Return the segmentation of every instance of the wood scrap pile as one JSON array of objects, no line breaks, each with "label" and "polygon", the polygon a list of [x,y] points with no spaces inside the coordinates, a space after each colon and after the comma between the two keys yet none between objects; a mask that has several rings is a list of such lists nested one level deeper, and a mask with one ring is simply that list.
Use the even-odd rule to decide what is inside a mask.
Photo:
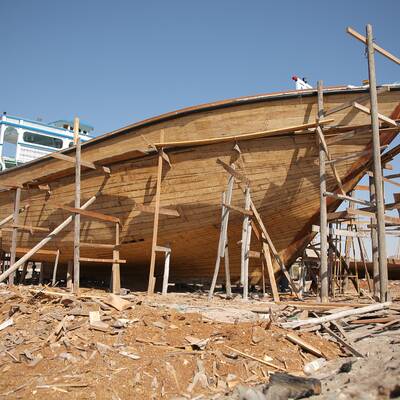
[{"label": "wood scrap pile", "polygon": [[[305,366],[322,355],[327,359],[334,359],[340,351],[336,345],[308,332],[295,334],[276,325],[280,314],[248,322],[238,322],[236,318],[229,323],[216,322],[196,312],[180,312],[165,306],[149,306],[136,296],[123,298],[108,294],[82,294],[80,298],[53,288],[39,290],[26,287],[9,287],[0,286],[0,372],[3,378],[0,382],[0,395],[31,398],[41,394],[48,399],[59,398],[61,393],[68,393],[69,398],[186,398],[224,395],[240,385],[264,384],[270,380],[271,375],[278,372],[284,374],[280,381],[277,375],[276,382],[289,379],[288,375],[301,375]],[[298,390],[304,390],[305,380]]]}]

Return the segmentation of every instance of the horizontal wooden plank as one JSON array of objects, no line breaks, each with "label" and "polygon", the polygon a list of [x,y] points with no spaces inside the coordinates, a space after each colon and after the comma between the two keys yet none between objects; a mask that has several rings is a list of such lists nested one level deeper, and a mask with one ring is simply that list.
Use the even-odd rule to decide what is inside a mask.
[{"label": "horizontal wooden plank", "polygon": [[269,130],[262,131],[245,134],[231,136],[227,136],[215,138],[194,140],[186,141],[179,141],[160,143],[153,143],[158,148],[177,147],[194,146],[225,142],[236,141],[241,141],[264,137],[268,137],[281,134],[287,133],[291,133],[311,128],[314,128],[318,125],[322,125],[330,123],[334,121],[334,119],[326,119],[324,120],[320,120],[317,122],[286,127],[277,129]]},{"label": "horizontal wooden plank", "polygon": [[105,221],[115,223],[120,223],[120,219],[112,216],[107,215],[94,211],[85,210],[65,205],[56,205],[56,207],[70,212],[73,213],[77,213],[79,214],[87,217]]},{"label": "horizontal wooden plank", "polygon": [[[43,249],[43,248],[39,250],[34,254],[41,255],[52,255],[56,256],[58,252],[55,250],[51,250]],[[30,248],[22,247],[17,247],[16,249],[16,253],[19,254],[24,254],[28,253],[31,249]]]},{"label": "horizontal wooden plank", "polygon": [[84,242],[81,241],[80,243],[80,247],[92,248],[103,249],[108,249],[112,250],[119,247],[113,244],[94,243]]},{"label": "horizontal wooden plank", "polygon": [[372,206],[374,205],[370,202],[362,199],[358,199],[350,196],[333,193],[329,192],[325,192],[323,196],[330,197],[341,200],[346,201],[354,202],[354,203],[368,206]]},{"label": "horizontal wooden plank", "polygon": [[252,250],[249,250],[247,254],[249,258],[257,258],[257,259],[261,258],[262,254],[261,252]]},{"label": "horizontal wooden plank", "polygon": [[369,186],[365,185],[358,185],[356,186],[355,186],[354,190],[363,191],[369,191]]},{"label": "horizontal wooden plank", "polygon": [[[370,218],[375,218],[375,214],[371,212],[364,211],[357,209],[349,209],[351,208],[347,209],[348,214],[354,215],[367,217]],[[385,222],[390,223],[396,224],[400,224],[400,218],[396,217],[393,217],[385,215]]]},{"label": "horizontal wooden plank", "polygon": [[[50,157],[64,161],[70,162],[71,163],[75,163],[75,157],[70,156],[58,152],[54,152],[49,154]],[[81,166],[86,167],[92,169],[97,169],[97,167],[94,163],[82,160],[81,161]],[[104,171],[106,173],[110,175],[111,171],[109,167],[100,166],[102,167],[98,167]]]},{"label": "horizontal wooden plank", "polygon": [[158,252],[171,252],[171,248],[163,246],[156,245],[158,246],[155,247],[155,251]]},{"label": "horizontal wooden plank", "polygon": [[[155,213],[155,207],[153,206],[140,204],[136,203],[134,208],[142,212],[151,213]],[[176,210],[160,207],[159,212],[159,214],[171,216],[178,217],[180,216],[179,212]]]},{"label": "horizontal wooden plank", "polygon": [[11,225],[12,228],[16,228],[22,230],[33,232],[48,232],[50,231],[49,228],[34,226],[28,225],[15,224]]},{"label": "horizontal wooden plank", "polygon": [[232,205],[230,205],[223,203],[223,206],[229,209],[230,210],[238,212],[243,215],[253,216],[253,212],[251,210],[247,210],[244,208]]},{"label": "horizontal wooden plank", "polygon": [[104,263],[117,264],[127,263],[126,262],[126,260],[118,259],[111,259],[95,258],[81,257],[80,256],[79,261],[84,262]]}]

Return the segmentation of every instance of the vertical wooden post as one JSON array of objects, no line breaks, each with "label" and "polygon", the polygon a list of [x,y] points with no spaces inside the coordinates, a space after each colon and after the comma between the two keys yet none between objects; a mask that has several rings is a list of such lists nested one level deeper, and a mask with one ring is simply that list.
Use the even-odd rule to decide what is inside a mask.
[{"label": "vertical wooden post", "polygon": [[[79,118],[75,117],[74,122],[74,142],[76,147],[75,166],[75,208],[80,208],[81,192],[80,194],[81,186],[81,146],[79,136]],[[74,263],[74,283],[73,288],[75,294],[79,294],[80,280],[80,260],[79,262],[80,254],[80,214],[75,212],[74,219],[74,253],[73,257]]]},{"label": "vertical wooden post", "polygon": [[[250,218],[248,215],[245,215],[243,222],[242,237],[242,245],[241,262],[243,273],[243,299],[246,300],[248,299],[248,283],[249,279],[248,275],[249,257],[248,253],[250,249],[251,235],[251,230],[252,230]],[[250,211],[250,203],[251,199],[250,194],[250,188],[247,186],[245,190],[245,209]]]},{"label": "vertical wooden post", "polygon": [[368,56],[368,67],[370,92],[371,114],[372,135],[373,149],[374,178],[376,199],[376,214],[377,226],[378,248],[379,269],[380,279],[380,301],[383,302],[389,301],[387,261],[386,248],[385,222],[384,217],[385,213],[384,202],[382,172],[380,150],[380,138],[378,112],[378,106],[376,84],[376,78],[373,39],[372,27],[369,23],[366,28]]},{"label": "vertical wooden post", "polygon": [[[160,201],[162,177],[163,157],[163,147],[158,152],[158,162],[156,183],[155,206],[154,216],[153,231],[152,245],[151,254],[151,258],[149,271],[148,288],[147,294],[150,295],[154,293],[155,281],[154,272],[155,268],[156,254],[156,250],[158,234],[159,217]],[[160,142],[164,142],[164,131],[161,131],[161,138]]]},{"label": "vertical wooden post", "polygon": [[25,263],[24,263],[22,267],[22,271],[19,282],[20,284],[24,284],[25,282],[25,280],[27,272],[28,262],[27,262]]},{"label": "vertical wooden post", "polygon": [[267,269],[271,287],[273,298],[275,302],[279,302],[280,300],[276,282],[271,256],[270,249],[267,243],[265,242],[266,240],[264,233],[262,233],[263,249],[263,254],[267,265]]},{"label": "vertical wooden post", "polygon": [[[170,250],[165,252],[165,256],[164,271],[163,275],[162,292],[163,295],[166,295],[168,291],[169,272],[170,262],[171,251]],[[168,245],[167,245],[168,247],[170,246]]]},{"label": "vertical wooden post", "polygon": [[[320,240],[321,244],[320,261],[320,280],[321,286],[320,295],[322,303],[328,302],[328,255],[327,232],[327,198],[323,195],[326,191],[326,164],[325,166],[326,155],[321,141],[319,139],[319,169],[320,191]],[[323,84],[320,79],[317,84],[318,96],[318,119],[322,119],[324,115],[323,102]]]},{"label": "vertical wooden post", "polygon": [[60,251],[61,250],[57,249],[57,252],[54,265],[52,281],[52,286],[55,286],[56,282],[56,279],[58,266]]},{"label": "vertical wooden post", "polygon": [[[16,256],[17,239],[18,233],[18,228],[14,226],[12,233],[11,245],[10,256],[10,267],[15,264]],[[21,199],[21,188],[16,188],[15,197],[14,209],[13,222],[14,225],[17,225],[19,222],[20,201]],[[14,284],[15,272],[14,272],[10,274],[8,284],[9,282],[9,286]]]},{"label": "vertical wooden post", "polygon": [[73,290],[73,261],[68,261],[67,269],[66,284],[67,289]]},{"label": "vertical wooden post", "polygon": [[120,240],[120,224],[117,222],[115,225],[115,246],[116,246],[113,250],[113,259],[114,261],[112,267],[112,292],[115,294],[120,294],[121,290],[120,275],[120,266],[119,262],[115,262],[115,260],[119,260],[120,256],[119,248]]},{"label": "vertical wooden post", "polygon": [[[380,299],[380,281],[379,268],[378,245],[378,240],[376,223],[376,217],[370,219],[371,229],[371,241],[372,253],[373,275],[373,294],[375,299]],[[376,204],[375,188],[374,179],[372,176],[368,176],[369,180],[370,199],[371,203]]]}]

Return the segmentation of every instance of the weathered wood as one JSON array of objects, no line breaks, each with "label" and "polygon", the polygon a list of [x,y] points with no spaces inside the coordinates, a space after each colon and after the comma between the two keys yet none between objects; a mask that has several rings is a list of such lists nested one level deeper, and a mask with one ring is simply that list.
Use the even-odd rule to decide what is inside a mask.
[{"label": "weathered wood", "polygon": [[[14,216],[14,211],[13,213],[4,218],[0,221],[0,227],[6,224],[12,220],[13,220]],[[24,205],[26,206],[20,207],[19,212],[20,213],[29,208],[29,205]]]},{"label": "weathered wood", "polygon": [[[156,253],[155,249],[157,245],[158,232],[159,216],[161,189],[162,178],[163,160],[162,153],[164,150],[162,147],[158,152],[158,161],[156,183],[155,206],[154,220],[153,225],[153,232],[151,253],[151,257],[149,270],[148,287],[147,293],[150,295],[154,293],[155,279],[154,274],[156,258]],[[164,131],[162,131],[161,136],[161,142],[165,141],[164,140]]]},{"label": "weathered wood", "polygon": [[[371,212],[365,211],[358,209],[346,209],[347,213],[351,215],[364,216],[364,217],[373,218],[375,217],[375,214]],[[400,218],[396,217],[392,217],[390,216],[384,215],[384,222],[388,223],[399,224],[400,224]]]},{"label": "weathered wood", "polygon": [[[370,149],[364,151],[355,153],[346,156],[340,157],[335,158],[337,159],[333,159],[325,162],[327,163],[325,164],[337,163],[348,160],[354,158],[358,158],[366,155],[370,155],[372,152],[372,150]],[[379,148],[382,150],[383,150],[387,147],[386,145]]]},{"label": "weathered wood", "polygon": [[114,223],[119,223],[121,219],[111,216],[107,215],[94,211],[87,210],[83,210],[78,208],[65,205],[57,205],[56,207],[70,212],[91,218]]},{"label": "weathered wood", "polygon": [[[389,52],[384,49],[373,42],[373,38],[371,36],[371,51],[375,50],[392,61],[399,65],[400,65],[400,59],[396,57]],[[363,43],[368,45],[368,34],[367,37],[366,37],[362,35],[350,27],[347,27],[346,31],[355,38]]]},{"label": "weathered wood", "polygon": [[242,182],[247,185],[250,185],[250,180],[245,176],[241,173],[237,171],[232,167],[222,161],[223,160],[217,159],[217,164],[221,165],[226,171],[237,179],[237,180]]},{"label": "weathered wood", "polygon": [[285,334],[285,338],[289,340],[291,342],[299,346],[303,349],[312,354],[318,357],[324,357],[324,355],[319,349],[312,345],[308,343],[296,335],[292,333]]},{"label": "weathered wood", "polygon": [[270,376],[268,388],[264,398],[266,400],[300,399],[313,395],[317,395],[321,393],[321,384],[320,380],[313,378],[300,377],[298,376],[282,373],[275,373]]},{"label": "weathered wood", "polygon": [[330,329],[327,325],[328,324],[322,324],[322,325],[326,332],[330,334],[333,337],[343,346],[347,349],[354,355],[357,357],[359,357],[363,358],[365,356],[361,353],[351,345]]},{"label": "weathered wood", "polygon": [[[250,217],[247,215],[245,215],[243,221],[242,233],[241,254],[241,268],[243,275],[243,299],[246,300],[248,299],[249,269],[249,258],[248,253],[250,249],[252,228],[251,227]],[[245,190],[245,209],[248,210],[250,209],[251,196],[250,195],[250,188],[247,186]]]},{"label": "weathered wood", "polygon": [[92,263],[106,263],[110,264],[117,263],[121,264],[122,263],[126,263],[126,260],[120,259],[112,259],[98,258],[80,257],[79,260],[82,261]]},{"label": "weathered wood", "polygon": [[[42,249],[35,252],[35,254],[42,255],[46,255],[57,256],[58,252],[57,250]],[[29,252],[31,249],[23,247],[17,247],[16,249],[16,253],[18,254],[25,253]]]},{"label": "weathered wood", "polygon": [[162,290],[162,294],[165,295],[166,295],[168,291],[169,273],[170,263],[171,251],[166,251],[165,253],[164,270],[163,275]]},{"label": "weathered wood", "polygon": [[96,243],[82,242],[81,240],[80,245],[80,247],[93,248],[104,249],[108,249],[112,250],[119,246],[114,245],[116,244],[110,244]]},{"label": "weathered wood", "polygon": [[[327,232],[327,202],[325,194],[327,189],[326,176],[326,156],[323,145],[320,137],[319,144],[319,178],[320,200],[320,224],[321,228],[320,237],[321,244],[320,263],[320,292],[321,302],[325,303],[329,301],[328,292],[328,288],[329,284],[328,279],[328,255]],[[324,115],[323,92],[323,83],[320,79],[317,84],[318,119],[322,119]]]},{"label": "weathered wood", "polygon": [[336,320],[355,315],[359,315],[388,308],[392,303],[390,302],[384,302],[370,305],[354,309],[340,311],[336,313],[316,318],[311,318],[303,320],[299,320],[281,323],[282,328],[297,328],[301,326],[323,324],[330,321]]},{"label": "weathered wood", "polygon": [[[18,226],[17,226],[13,226],[10,254],[10,267],[15,263],[16,257],[17,238],[18,232]],[[15,191],[14,211],[13,216],[13,224],[18,225],[19,221],[19,215],[21,196],[21,188],[17,187]],[[13,285],[14,283],[15,274],[14,272],[10,274],[8,284]]]},{"label": "weathered wood", "polygon": [[112,266],[112,290],[113,294],[115,294],[119,295],[121,292],[120,266],[119,260],[120,256],[119,248],[120,242],[120,226],[119,222],[115,222],[115,246],[113,250],[113,261],[114,259]]},{"label": "weathered wood", "polygon": [[267,267],[268,275],[270,283],[270,284],[274,302],[279,302],[280,300],[279,294],[276,282],[275,277],[272,261],[269,247],[268,247],[267,243],[265,243],[266,238],[263,235],[263,256],[264,256]]},{"label": "weathered wood", "polygon": [[253,214],[251,210],[247,210],[244,208],[232,205],[229,205],[224,203],[223,206],[227,208],[232,211],[235,211],[243,215],[252,216]]},{"label": "weathered wood", "polygon": [[73,261],[68,261],[67,267],[66,284],[67,289],[71,290],[72,292],[73,288]]},{"label": "weathered wood", "polygon": [[[74,139],[76,151],[75,160],[75,187],[74,204],[76,209],[81,208],[80,201],[81,203],[81,145],[79,137],[79,118],[75,117],[74,122]],[[78,295],[80,290],[80,231],[81,227],[80,222],[80,214],[75,212],[74,217],[74,245],[73,250],[74,272],[74,284],[73,289],[75,294]]]},{"label": "weathered wood", "polygon": [[52,286],[55,286],[56,284],[56,280],[58,265],[59,260],[60,252],[58,249],[57,252],[54,264],[53,271],[52,282]]}]

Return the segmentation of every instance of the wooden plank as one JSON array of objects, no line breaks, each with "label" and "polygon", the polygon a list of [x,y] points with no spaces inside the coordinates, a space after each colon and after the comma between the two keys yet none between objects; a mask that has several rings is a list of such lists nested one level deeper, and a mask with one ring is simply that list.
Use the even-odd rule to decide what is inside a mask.
[{"label": "wooden plank", "polygon": [[[273,297],[274,302],[280,302],[280,299],[278,290],[275,277],[272,261],[269,247],[267,243],[263,240],[262,244],[263,248],[263,254],[267,266],[267,270],[271,288]],[[266,239],[263,235],[263,239],[265,239],[266,241]]]},{"label": "wooden plank", "polygon": [[312,345],[308,343],[296,335],[292,333],[289,333],[285,335],[286,340],[287,339],[291,342],[299,346],[303,349],[312,354],[318,357],[323,357],[324,359],[324,355],[319,349]]},{"label": "wooden plank", "polygon": [[[149,270],[148,287],[147,294],[150,295],[154,293],[155,279],[154,274],[156,258],[156,250],[158,234],[159,217],[160,203],[161,191],[162,177],[163,161],[162,152],[165,151],[161,147],[158,152],[158,159],[157,172],[156,185],[155,204],[155,208],[153,226],[153,232],[151,253],[151,257]],[[164,142],[164,129],[161,132],[161,142]]]},{"label": "wooden plank", "polygon": [[[177,210],[160,207],[159,206],[158,212],[159,214],[164,215],[178,217],[181,215],[180,214]],[[153,213],[153,215],[156,211],[156,207],[147,205],[140,204],[136,203],[135,205],[135,209],[140,210],[138,211],[149,213]]]},{"label": "wooden plank", "polygon": [[[397,123],[393,120],[390,118],[379,113],[377,113],[378,119],[389,124],[390,125],[396,127],[398,127]],[[356,102],[353,102],[353,107],[369,115],[371,115],[371,110],[368,108]]]},{"label": "wooden plank", "polygon": [[[16,226],[13,227],[11,242],[10,257],[10,265],[14,265],[16,258],[16,251],[17,243],[18,227]],[[21,196],[21,188],[16,188],[15,193],[14,209],[13,218],[13,223],[14,225],[18,225],[19,221],[19,215]],[[9,277],[9,282],[8,280],[9,285],[14,285],[15,273],[13,272]]]},{"label": "wooden plank", "polygon": [[243,215],[252,216],[253,214],[254,213],[250,210],[247,210],[244,208],[236,206],[230,205],[223,203],[223,206],[227,208],[232,211],[235,211]]},{"label": "wooden plank", "polygon": [[34,232],[49,232],[49,228],[42,227],[38,227],[29,225],[13,224],[12,227],[21,230],[29,231],[33,233]]},{"label": "wooden plank", "polygon": [[80,256],[79,261],[85,262],[102,263],[106,263],[111,264],[116,263],[120,264],[122,263],[126,263],[126,260],[120,259],[113,259],[97,258],[81,257]]},{"label": "wooden plank", "polygon": [[[392,61],[399,65],[400,65],[400,59],[396,57],[386,50],[381,47],[375,43],[372,44],[373,48],[378,52]],[[365,36],[362,35],[350,27],[347,27],[346,32],[358,40],[365,44],[367,44],[367,40]]]},{"label": "wooden plank", "polygon": [[242,182],[248,186],[250,185],[250,180],[245,176],[241,173],[237,171],[233,168],[219,159],[216,160],[217,164],[221,165],[229,174],[233,176],[238,180]]},{"label": "wooden plank", "polygon": [[155,251],[158,252],[171,252],[171,248],[170,247],[162,246],[157,245],[155,248]]},{"label": "wooden plank", "polygon": [[[57,159],[75,164],[75,162],[76,158],[62,153],[56,152],[52,152],[54,153],[49,153],[48,156]],[[98,168],[94,163],[82,160],[81,161],[81,166],[91,169],[95,170]],[[103,170],[104,173],[110,174],[111,172],[110,168],[103,166],[98,167]]]},{"label": "wooden plank", "polygon": [[165,252],[164,271],[163,274],[162,291],[162,295],[166,295],[168,291],[169,272],[170,266],[171,251],[166,251],[168,252]]},{"label": "wooden plank", "polygon": [[55,286],[56,284],[56,280],[58,265],[59,260],[60,252],[58,249],[57,252],[54,264],[53,271],[52,282],[52,286]]},{"label": "wooden plank", "polygon": [[354,190],[363,191],[369,191],[369,186],[367,185],[358,185],[356,186],[355,186]]},{"label": "wooden plank", "polygon": [[[36,252],[36,254],[41,255],[46,255],[57,256],[57,253],[59,253],[55,250],[41,249]],[[17,247],[16,249],[16,253],[19,254],[27,253],[30,249],[29,248],[21,247]]]},{"label": "wooden plank", "polygon": [[[348,214],[354,215],[363,216],[370,218],[375,218],[375,214],[371,212],[365,211],[358,209],[347,209]],[[400,218],[396,217],[393,217],[385,215],[384,218],[385,222],[389,223],[400,224]]]},{"label": "wooden plank", "polygon": [[[344,103],[340,105],[327,110],[324,112],[324,116],[327,116],[342,110],[352,107],[354,102],[361,103],[367,101],[369,101],[370,97],[368,93],[359,97],[351,101],[344,102]],[[382,86],[384,87],[379,88],[377,92],[380,94],[389,91],[389,88],[386,86]]]},{"label": "wooden plank", "polygon": [[250,250],[249,250],[247,254],[249,258],[253,258],[260,259],[262,255],[262,253],[258,251]]},{"label": "wooden plank", "polygon": [[[75,186],[74,205],[76,209],[81,208],[80,201],[81,203],[81,145],[79,137],[79,118],[75,117],[74,122],[74,136],[76,151],[74,163],[75,163]],[[80,222],[80,213],[75,213],[73,217],[74,219],[74,246],[73,251],[74,273],[74,281],[73,290],[76,295],[79,295],[80,287],[80,231],[81,227]]]},{"label": "wooden plank", "polygon": [[[13,220],[14,216],[14,212],[13,212],[2,220],[0,222],[0,227],[4,225],[12,220]],[[24,211],[24,210],[29,208],[29,205],[24,205],[26,206],[20,207],[19,212],[20,213]]]},{"label": "wooden plank", "polygon": [[115,246],[113,250],[113,261],[114,259],[112,266],[112,293],[118,295],[121,293],[121,289],[120,268],[120,263],[116,260],[119,260],[120,256],[119,248],[120,242],[120,223],[116,221],[115,228]]},{"label": "wooden plank", "polygon": [[68,261],[67,268],[66,281],[66,285],[67,289],[71,290],[72,292],[73,288],[73,261]]},{"label": "wooden plank", "polygon": [[102,213],[96,212],[97,211],[84,210],[66,205],[56,205],[56,207],[70,212],[75,214],[76,213],[91,218],[114,223],[119,223],[121,219],[112,216],[106,215]]},{"label": "wooden plank", "polygon": [[[369,155],[372,153],[372,149],[369,149],[367,150],[351,154],[346,156],[338,157],[335,159],[326,161],[327,164],[336,163],[337,163],[348,160],[353,158],[357,158],[361,157],[365,155]],[[381,146],[381,150],[383,150],[387,147],[389,147],[386,144],[385,146]]]},{"label": "wooden plank", "polygon": [[113,244],[94,243],[84,242],[80,242],[80,247],[93,248],[104,249],[108,249],[112,250],[116,248],[117,247]]},{"label": "wooden plank", "polygon": [[0,183],[0,187],[6,188],[9,189],[23,188],[23,185],[19,183],[10,181],[6,182],[8,183],[2,182]]},{"label": "wooden plank", "polygon": [[334,119],[327,119],[325,120],[320,120],[317,122],[310,123],[292,126],[271,130],[262,131],[246,134],[230,136],[226,136],[217,138],[204,139],[185,141],[179,141],[162,143],[154,143],[154,146],[158,148],[196,146],[209,144],[226,142],[235,141],[239,141],[250,140],[255,138],[268,137],[287,133],[291,133],[311,128],[315,128],[317,125],[321,125],[328,124],[334,121]]},{"label": "wooden plank", "polygon": [[325,192],[324,195],[324,196],[333,198],[345,201],[349,201],[354,203],[369,206],[374,206],[368,201],[364,200],[355,198],[350,196],[333,193],[329,192]]}]

